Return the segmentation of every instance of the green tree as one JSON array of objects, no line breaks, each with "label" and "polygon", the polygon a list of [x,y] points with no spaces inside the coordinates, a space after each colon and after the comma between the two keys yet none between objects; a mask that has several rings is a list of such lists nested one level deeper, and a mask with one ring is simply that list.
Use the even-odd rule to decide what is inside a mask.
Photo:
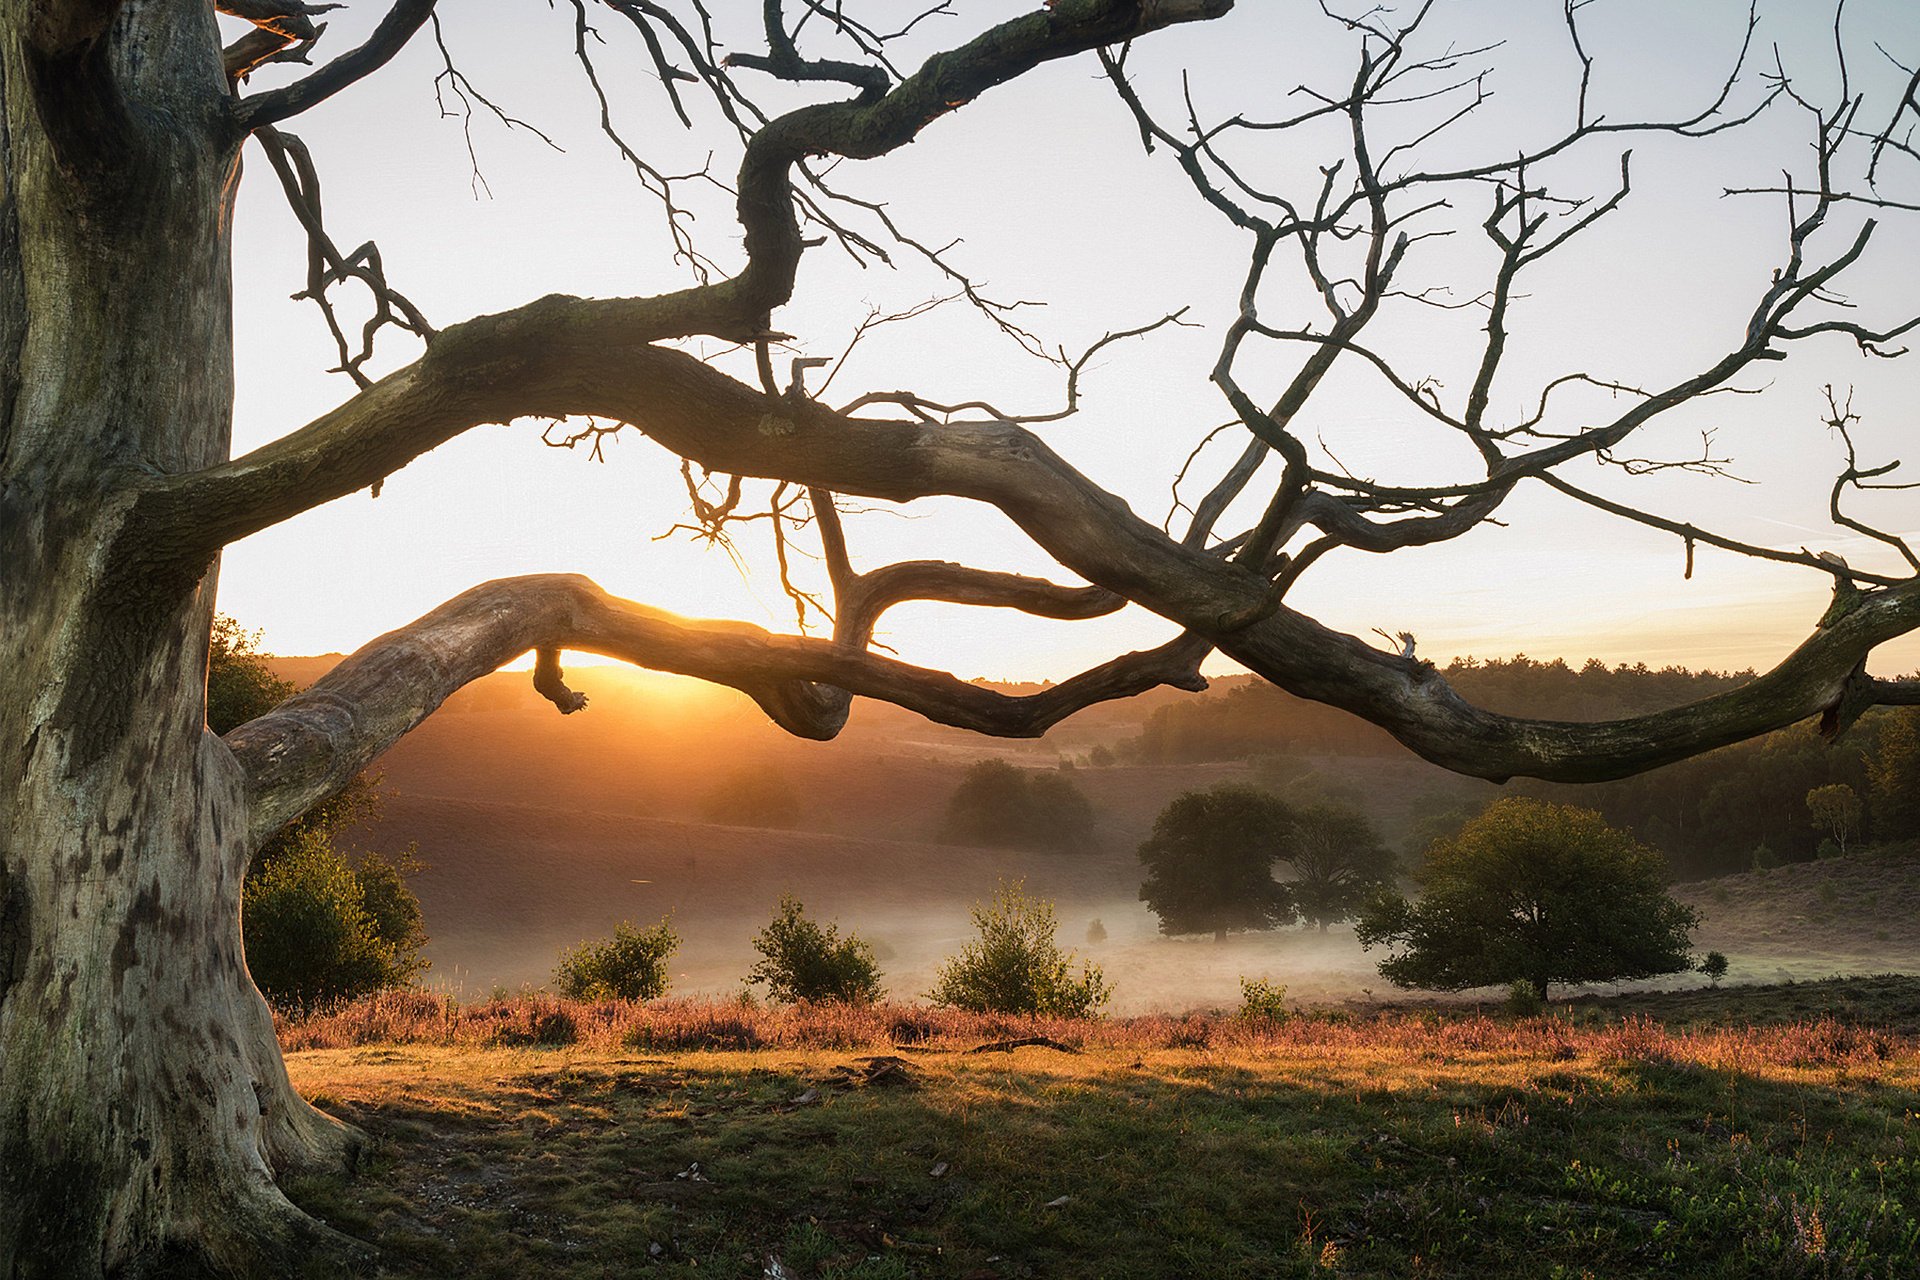
[{"label": "green tree", "polygon": [[1022,1013],[1064,1017],[1089,1017],[1110,1000],[1111,990],[1100,968],[1090,963],[1081,964],[1078,978],[1071,973],[1077,957],[1059,946],[1057,916],[1052,902],[1026,895],[1020,881],[1002,884],[991,903],[975,906],[971,915],[979,936],[941,966],[928,998],[938,1005],[980,1012]]},{"label": "green tree", "polygon": [[1347,806],[1322,804],[1296,810],[1278,855],[1294,873],[1285,886],[1300,917],[1324,932],[1330,924],[1349,919],[1392,882],[1396,860],[1365,815]]},{"label": "green tree", "polygon": [[1806,793],[1805,802],[1814,826],[1832,839],[1840,855],[1845,856],[1849,840],[1860,830],[1863,813],[1862,801],[1852,787],[1841,782],[1811,789]]},{"label": "green tree", "polygon": [[871,946],[853,933],[841,938],[836,925],[821,925],[805,916],[803,905],[791,895],[783,895],[773,919],[752,941],[762,958],[752,967],[747,980],[749,985],[764,984],[771,998],[782,1003],[811,1002],[873,1003],[883,996],[879,969]]},{"label": "green tree", "polygon": [[1450,990],[1528,980],[1545,996],[1551,984],[1647,977],[1689,968],[1691,932],[1698,914],[1667,895],[1665,859],[1587,809],[1512,797],[1493,804],[1452,838],[1430,847],[1418,876],[1424,890],[1416,902],[1385,893],[1362,912],[1356,929],[1363,946],[1389,945],[1396,951],[1378,967],[1397,986]]},{"label": "green tree", "polygon": [[1873,824],[1875,837],[1882,840],[1906,839],[1920,834],[1920,707],[1901,707],[1876,718],[1878,722],[1877,743],[1866,764],[1873,803]]},{"label": "green tree", "polygon": [[555,985],[560,994],[573,999],[596,1000],[647,1000],[663,994],[671,983],[666,961],[679,947],[680,939],[671,927],[669,918],[645,930],[623,921],[609,938],[586,942],[562,952],[556,969]]},{"label": "green tree", "polygon": [[1088,849],[1094,844],[1094,814],[1090,803],[1074,782],[1056,772],[1029,772],[1000,759],[982,759],[969,767],[949,802],[942,835],[959,843],[1039,851],[1072,852]]},{"label": "green tree", "polygon": [[1273,880],[1272,865],[1292,835],[1294,820],[1288,806],[1268,793],[1242,787],[1227,786],[1180,795],[1159,813],[1151,836],[1139,847],[1138,856],[1147,873],[1138,895],[1159,918],[1161,933],[1172,935],[1212,932],[1221,940],[1231,931],[1266,930],[1296,919],[1294,901],[1289,889]]}]

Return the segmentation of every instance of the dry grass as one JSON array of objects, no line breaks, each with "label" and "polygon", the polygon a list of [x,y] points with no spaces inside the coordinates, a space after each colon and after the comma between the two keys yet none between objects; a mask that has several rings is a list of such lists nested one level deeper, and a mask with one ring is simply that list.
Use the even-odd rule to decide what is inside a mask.
[{"label": "dry grass", "polygon": [[[1219,1015],[1074,1022],[994,1018],[909,1007],[777,1010],[671,1000],[638,1007],[525,997],[469,1007],[401,993],[285,1028],[296,1085],[376,1138],[376,1153],[357,1182],[300,1182],[291,1191],[309,1209],[381,1246],[390,1277],[575,1280],[638,1276],[821,1280],[1364,1276],[1520,1280],[1585,1277],[1884,1279],[1909,1275],[1920,1246],[1920,1047],[1913,1036],[1831,1017],[1766,1025],[1669,1027],[1631,1010],[1580,1008],[1537,1020],[1405,1009],[1254,1024]],[[971,1054],[982,1042],[1038,1035],[1064,1045]]]},{"label": "dry grass", "polygon": [[1074,1050],[1150,1051],[1205,1048],[1239,1054],[1296,1056],[1304,1052],[1390,1056],[1401,1061],[1460,1061],[1472,1057],[1679,1063],[1735,1072],[1762,1073],[1773,1067],[1867,1069],[1920,1052],[1915,1036],[1827,1016],[1777,1025],[1671,1027],[1642,1013],[1607,1019],[1604,1006],[1586,1005],[1583,1018],[1561,1013],[1519,1020],[1478,1012],[1392,1009],[1358,1015],[1344,1011],[1310,1012],[1275,1021],[1216,1013],[1087,1020],[983,1014],[902,1004],[770,1006],[739,1001],[576,1001],[533,993],[468,1005],[418,990],[397,990],[369,997],[333,1011],[281,1024],[281,1039],[288,1052],[374,1045],[429,1045],[472,1048],[577,1046],[598,1051],[906,1050],[951,1052],[1003,1041],[1040,1037]]}]

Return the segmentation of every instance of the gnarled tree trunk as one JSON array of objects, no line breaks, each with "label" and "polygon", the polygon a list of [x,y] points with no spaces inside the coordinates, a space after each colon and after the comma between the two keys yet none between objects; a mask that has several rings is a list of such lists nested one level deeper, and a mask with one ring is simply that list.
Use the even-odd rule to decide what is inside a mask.
[{"label": "gnarled tree trunk", "polygon": [[177,1274],[194,1270],[291,1273],[329,1232],[293,1210],[273,1185],[276,1171],[341,1163],[355,1138],[291,1091],[265,1004],[245,970],[238,904],[252,838],[246,782],[232,754],[203,724],[212,573],[184,572],[127,526],[130,481],[204,467],[227,456],[232,390],[228,232],[238,153],[210,10],[202,0],[150,0],[88,39],[37,30],[29,5],[6,6],[0,140],[5,196],[0,213],[0,795],[0,1277]]}]

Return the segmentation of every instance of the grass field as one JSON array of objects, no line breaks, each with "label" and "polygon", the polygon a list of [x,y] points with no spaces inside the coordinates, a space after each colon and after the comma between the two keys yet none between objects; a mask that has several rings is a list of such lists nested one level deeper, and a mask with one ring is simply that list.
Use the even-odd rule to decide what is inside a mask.
[{"label": "grass field", "polygon": [[[359,1179],[294,1186],[302,1204],[380,1246],[392,1276],[550,1277],[711,1276],[777,1278],[1326,1276],[1621,1277],[1910,1277],[1920,1240],[1920,979],[1886,978],[1578,1002],[1522,1023],[1474,1010],[1403,1007],[1254,1024],[1216,1015],[1029,1024],[892,1005],[857,1015],[676,1002],[640,1007],[520,999],[459,1008],[416,995],[389,997],[283,1030],[296,1084],[377,1139]],[[979,1044],[1037,1035],[1052,1044],[971,1053]]]}]

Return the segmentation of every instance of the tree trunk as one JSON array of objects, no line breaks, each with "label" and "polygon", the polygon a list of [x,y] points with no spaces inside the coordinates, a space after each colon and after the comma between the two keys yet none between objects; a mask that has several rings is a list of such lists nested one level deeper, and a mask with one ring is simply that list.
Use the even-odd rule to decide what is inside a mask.
[{"label": "tree trunk", "polygon": [[128,526],[132,494],[144,479],[206,466],[227,456],[232,392],[228,223],[240,139],[229,128],[211,9],[201,0],[130,0],[104,38],[61,61],[37,45],[25,4],[0,9],[0,182],[0,771],[0,1255],[0,1278],[295,1273],[354,1251],[285,1201],[273,1179],[289,1169],[339,1168],[356,1149],[356,1134],[309,1107],[289,1086],[269,1012],[245,968],[238,927],[242,878],[250,857],[247,783],[230,751],[204,728],[205,667],[215,574]]}]

